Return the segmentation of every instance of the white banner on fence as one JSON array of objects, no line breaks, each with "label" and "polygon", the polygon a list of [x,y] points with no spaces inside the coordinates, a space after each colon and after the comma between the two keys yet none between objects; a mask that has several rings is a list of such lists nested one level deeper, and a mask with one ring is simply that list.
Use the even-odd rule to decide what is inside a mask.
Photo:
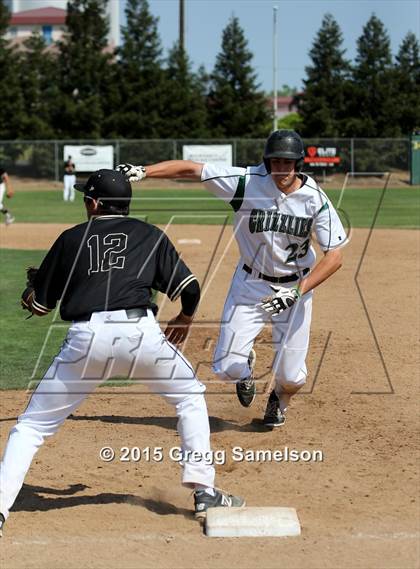
[{"label": "white banner on fence", "polygon": [[232,166],[232,145],[183,145],[183,159],[203,163],[209,162],[221,166]]},{"label": "white banner on fence", "polygon": [[87,145],[83,146],[79,145],[65,145],[64,148],[63,158],[65,162],[70,155],[76,168],[76,172],[93,172],[100,169],[114,169],[114,159],[113,155],[114,149],[112,145],[101,146]]}]

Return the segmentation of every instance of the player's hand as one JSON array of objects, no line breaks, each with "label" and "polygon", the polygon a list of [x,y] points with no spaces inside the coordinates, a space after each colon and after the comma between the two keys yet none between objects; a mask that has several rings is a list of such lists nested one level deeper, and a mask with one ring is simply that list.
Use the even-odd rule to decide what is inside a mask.
[{"label": "player's hand", "polygon": [[301,296],[298,287],[288,288],[287,287],[275,286],[270,285],[270,288],[276,293],[271,296],[264,298],[258,306],[266,312],[272,315],[279,314],[284,311],[293,306]]},{"label": "player's hand", "polygon": [[180,314],[168,322],[167,329],[166,327],[165,334],[167,340],[176,345],[182,344],[186,338],[188,334],[190,326],[194,318],[185,315],[181,312]]},{"label": "player's hand", "polygon": [[130,182],[138,182],[146,177],[146,168],[143,166],[136,166],[126,163],[125,164],[121,164],[116,167],[116,170],[124,174]]},{"label": "player's hand", "polygon": [[11,198],[13,197],[14,193],[14,191],[12,190],[8,190],[6,193],[6,197],[10,199]]}]

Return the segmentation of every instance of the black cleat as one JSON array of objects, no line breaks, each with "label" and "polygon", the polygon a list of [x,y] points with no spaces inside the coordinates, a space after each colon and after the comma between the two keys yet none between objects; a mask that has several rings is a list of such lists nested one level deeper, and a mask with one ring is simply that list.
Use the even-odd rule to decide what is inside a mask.
[{"label": "black cleat", "polygon": [[273,428],[281,426],[285,423],[285,417],[280,410],[279,399],[277,395],[274,390],[272,390],[269,397],[266,408],[263,421],[264,425],[269,428]]},{"label": "black cleat", "polygon": [[238,507],[240,508],[245,506],[245,501],[243,498],[231,495],[218,489],[214,489],[215,494],[213,497],[205,491],[194,491],[195,515],[196,520],[204,520],[206,517],[208,508],[221,507]]},{"label": "black cleat", "polygon": [[236,383],[236,388],[237,396],[242,406],[246,407],[250,407],[254,400],[256,396],[256,387],[255,382],[253,376],[253,371],[255,366],[256,358],[256,352],[252,349],[249,356],[248,360],[248,364],[251,370],[251,375],[248,377]]},{"label": "black cleat", "polygon": [[5,517],[0,512],[0,537],[2,537],[3,533],[3,529],[5,522]]}]

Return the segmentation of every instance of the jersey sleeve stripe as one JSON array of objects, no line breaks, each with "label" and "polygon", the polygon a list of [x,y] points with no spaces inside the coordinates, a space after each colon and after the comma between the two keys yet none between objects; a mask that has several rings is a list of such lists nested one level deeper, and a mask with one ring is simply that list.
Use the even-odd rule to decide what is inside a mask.
[{"label": "jersey sleeve stripe", "polygon": [[42,312],[46,314],[50,312],[53,310],[46,307],[45,307],[36,301],[34,297],[33,304],[34,308],[40,312]]},{"label": "jersey sleeve stripe", "polygon": [[327,209],[329,209],[329,205],[328,202],[325,202],[321,208],[319,210],[317,214],[318,215],[323,211]]},{"label": "jersey sleeve stripe", "polygon": [[230,202],[230,204],[232,208],[235,212],[239,211],[242,205],[244,197],[245,185],[245,176],[240,176],[237,187],[236,191],[233,198]]},{"label": "jersey sleeve stripe", "polygon": [[169,297],[172,302],[174,302],[180,295],[183,289],[191,283],[192,281],[197,280],[194,274],[191,274],[183,280],[177,287]]}]

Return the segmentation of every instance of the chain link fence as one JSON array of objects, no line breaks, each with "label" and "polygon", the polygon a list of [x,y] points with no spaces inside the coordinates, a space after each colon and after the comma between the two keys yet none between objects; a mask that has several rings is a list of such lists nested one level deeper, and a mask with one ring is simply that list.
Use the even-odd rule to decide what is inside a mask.
[{"label": "chain link fence", "polygon": [[[0,163],[10,174],[21,177],[60,180],[63,174],[64,152],[64,145],[113,145],[115,165],[126,162],[146,165],[164,160],[181,159],[184,145],[200,144],[232,144],[233,164],[239,166],[246,166],[260,163],[266,139],[190,139],[186,140],[172,139],[148,140],[108,140],[56,140],[46,141],[28,140],[0,141]],[[319,139],[305,139],[305,146],[318,146],[335,149],[336,155],[340,157],[340,163],[324,171],[324,175],[330,173],[399,171],[408,173],[410,165],[410,138],[388,139],[370,139],[366,138],[336,139],[317,138]]]}]

